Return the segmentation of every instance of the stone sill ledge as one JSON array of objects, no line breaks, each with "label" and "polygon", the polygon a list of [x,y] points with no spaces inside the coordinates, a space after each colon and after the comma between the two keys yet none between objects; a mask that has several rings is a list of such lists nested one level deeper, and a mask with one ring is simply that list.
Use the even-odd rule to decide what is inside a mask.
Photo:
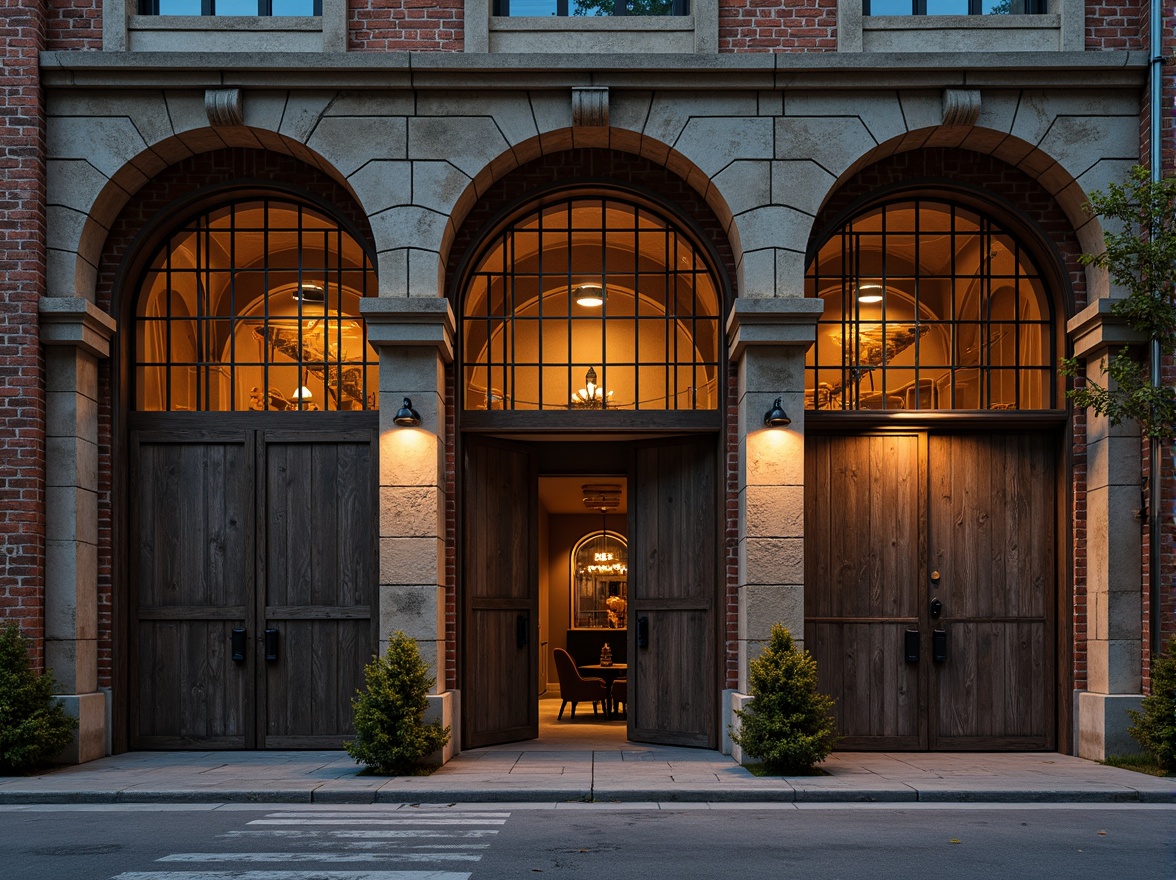
[{"label": "stone sill ledge", "polygon": [[1014,29],[1055,30],[1061,27],[1061,16],[1056,14],[1032,15],[960,16],[862,16],[862,28],[866,31],[919,31],[940,32],[946,30],[1010,30]]},{"label": "stone sill ledge", "polygon": [[492,17],[489,26],[491,32],[526,32],[549,33],[575,32],[580,33],[653,32],[694,31],[695,23],[692,15],[679,16],[655,16],[583,17],[568,16],[560,17]]},{"label": "stone sill ledge", "polygon": [[133,31],[153,31],[252,32],[295,31],[318,32],[323,29],[321,16],[256,17],[234,16],[172,16],[134,15],[129,18],[129,29]]}]

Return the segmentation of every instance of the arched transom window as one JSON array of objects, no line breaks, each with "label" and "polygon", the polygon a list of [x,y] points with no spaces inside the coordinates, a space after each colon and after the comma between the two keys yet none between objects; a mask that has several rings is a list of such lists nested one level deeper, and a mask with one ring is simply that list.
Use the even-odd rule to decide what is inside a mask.
[{"label": "arched transom window", "polygon": [[873,207],[854,217],[822,245],[807,274],[807,295],[823,298],[825,310],[807,360],[806,401],[809,410],[1001,410],[1047,409],[1055,407],[1054,351],[1050,299],[1035,262],[1022,244],[994,220],[972,209],[933,199],[912,199]]},{"label": "arched transom window", "polygon": [[687,233],[651,209],[614,197],[577,197],[549,203],[509,223],[485,246],[468,279],[463,308],[464,408],[478,410],[715,410],[719,404],[719,289],[705,256]]},{"label": "arched transom window", "polygon": [[174,231],[153,256],[140,286],[136,310],[135,408],[148,411],[267,411],[362,410],[377,408],[377,356],[368,344],[359,310],[359,298],[376,293],[374,270],[365,249],[338,222],[319,210],[291,201],[263,198],[233,203],[199,214]]}]

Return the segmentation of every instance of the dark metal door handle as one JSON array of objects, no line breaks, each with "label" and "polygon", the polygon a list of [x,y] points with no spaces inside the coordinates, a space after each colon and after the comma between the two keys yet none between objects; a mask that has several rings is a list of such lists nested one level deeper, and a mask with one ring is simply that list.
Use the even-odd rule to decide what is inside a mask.
[{"label": "dark metal door handle", "polygon": [[935,629],[933,632],[933,660],[936,662],[946,662],[948,658],[948,637],[946,629]]},{"label": "dark metal door handle", "polygon": [[242,663],[246,660],[246,643],[247,631],[243,628],[234,628],[231,632],[231,658],[233,662]]},{"label": "dark metal door handle", "polygon": [[943,603],[939,598],[933,598],[930,603],[930,614],[933,619],[939,619],[942,613]]},{"label": "dark metal door handle", "polygon": [[266,628],[264,632],[265,656],[266,661],[272,662],[279,660],[279,630],[275,628]]},{"label": "dark metal door handle", "polygon": [[529,615],[518,615],[516,621],[516,639],[518,648],[524,648],[528,646],[529,642]]},{"label": "dark metal door handle", "polygon": [[906,663],[918,663],[920,659],[920,632],[916,629],[906,629],[904,639],[904,658]]},{"label": "dark metal door handle", "polygon": [[642,616],[637,619],[636,641],[638,648],[648,648],[649,642],[649,621],[647,616]]}]

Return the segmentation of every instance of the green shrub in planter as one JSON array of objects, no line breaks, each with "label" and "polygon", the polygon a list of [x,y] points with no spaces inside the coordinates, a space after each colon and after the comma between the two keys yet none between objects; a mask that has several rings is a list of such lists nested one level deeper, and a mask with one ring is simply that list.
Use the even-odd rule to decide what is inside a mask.
[{"label": "green shrub in planter", "polygon": [[749,664],[749,688],[753,699],[748,708],[735,711],[742,723],[741,731],[732,730],[732,738],[752,757],[759,759],[770,773],[799,774],[808,772],[827,757],[836,743],[832,698],[817,691],[817,664],[809,653],[796,648],[787,627],[777,624],[772,627],[769,643],[760,655]]},{"label": "green shrub in planter", "polygon": [[1176,770],[1176,636],[1167,643],[1166,655],[1154,660],[1151,667],[1151,694],[1142,700],[1141,711],[1128,710],[1133,723],[1127,732],[1150,754],[1157,765],[1170,772]]},{"label": "green shrub in planter", "polygon": [[427,696],[435,682],[420,654],[415,641],[398,631],[394,634],[384,657],[375,656],[365,668],[365,690],[358,692],[353,704],[356,739],[345,744],[346,751],[359,763],[363,763],[375,773],[386,775],[407,775],[414,772],[420,760],[446,745],[450,736],[450,729],[437,723],[425,724],[422,717],[428,705]]},{"label": "green shrub in planter", "polygon": [[54,679],[50,672],[39,675],[33,670],[30,660],[28,643],[16,624],[8,624],[0,628],[0,774],[24,773],[46,763],[70,743],[77,723],[53,697]]}]

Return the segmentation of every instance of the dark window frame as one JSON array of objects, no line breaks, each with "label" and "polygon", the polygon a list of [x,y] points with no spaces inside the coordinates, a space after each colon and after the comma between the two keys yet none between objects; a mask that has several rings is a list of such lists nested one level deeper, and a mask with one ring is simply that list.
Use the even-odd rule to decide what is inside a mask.
[{"label": "dark window frame", "polygon": [[[916,259],[923,235],[975,236],[981,244],[981,269],[974,275],[953,271],[946,273],[901,272],[894,275],[904,283],[912,282],[915,299],[915,360],[911,368],[888,364],[894,353],[886,355],[878,365],[862,361],[860,345],[842,351],[840,363],[820,361],[818,345],[806,352],[806,408],[810,413],[935,414],[969,412],[972,408],[958,405],[956,375],[976,368],[980,376],[978,412],[1028,412],[1022,401],[1022,380],[1034,374],[1046,375],[1042,411],[1056,411],[1059,405],[1057,379],[1058,356],[1057,319],[1048,276],[1030,238],[991,209],[946,195],[904,193],[877,200],[845,214],[810,253],[806,270],[807,296],[819,296],[823,286],[839,286],[842,291],[854,289],[864,280],[879,278],[884,289],[890,285],[889,254],[884,246],[881,272],[860,269],[858,239],[897,236],[915,238]],[[949,398],[937,406],[924,407],[916,394],[913,407],[896,409],[886,405],[890,370],[914,369],[917,388],[920,372],[946,368],[950,377]],[[1013,328],[1017,346],[1011,363],[965,365],[958,349],[957,330],[974,326],[985,343],[992,338],[992,329]],[[1044,288],[1039,318],[1024,317],[1017,302],[1013,319],[992,317],[992,279],[1010,279],[1018,291],[1023,281],[1034,279]],[[840,315],[827,310],[817,322],[818,335],[823,328],[840,329],[843,337],[862,324],[882,324],[885,350],[888,319],[885,301],[881,306],[881,317],[864,317],[859,302],[843,296]],[[919,316],[920,285],[930,278],[951,280],[951,313],[928,321]],[[949,363],[931,365],[921,361],[919,325],[948,327],[952,339]],[[954,294],[957,280],[976,277],[985,291],[982,303],[989,311],[961,319]],[[1043,364],[1022,363],[1021,328],[1045,327]],[[1012,274],[992,272],[990,243],[996,238],[1012,241],[1015,268]],[[924,205],[949,209],[951,220],[949,232],[922,230],[921,211]],[[1014,405],[993,405],[992,378],[1000,374],[1014,377]],[[888,230],[887,212],[894,207],[912,206],[916,217],[914,229]],[[833,389],[842,395],[838,406],[820,406],[819,377],[840,373],[840,381]],[[821,272],[821,253],[837,240],[843,255],[840,272]],[[869,375],[872,390],[881,390],[881,407],[861,407],[860,380]],[[882,230],[862,233],[855,227],[864,217],[879,215]],[[964,213],[977,220],[976,230],[961,231],[956,223]]]},{"label": "dark window frame", "polygon": [[[243,274],[264,274],[268,285],[270,272],[295,272],[300,286],[305,274],[310,282],[323,281],[325,289],[334,284],[338,291],[344,271],[361,274],[360,298],[379,296],[375,254],[362,235],[328,207],[280,191],[216,199],[180,216],[155,245],[135,284],[130,314],[136,330],[130,360],[132,377],[131,410],[138,412],[255,412],[260,410],[236,408],[234,397],[229,408],[209,406],[212,371],[228,366],[232,388],[238,367],[257,367],[238,353],[235,337],[237,325],[251,318],[235,307],[227,315],[205,310],[209,303],[207,277],[229,275],[231,290],[236,284],[236,276]],[[326,400],[333,394],[336,406],[323,408],[295,398],[293,408],[299,412],[356,412],[378,410],[378,377],[369,382],[368,368],[378,365],[378,353],[371,352],[363,317],[342,312],[342,297],[337,295],[333,309],[327,297],[321,307],[299,302],[295,318],[271,316],[269,305],[272,292],[264,295],[263,326],[267,329],[294,322],[299,353],[293,364],[299,376],[321,369]],[[164,317],[147,317],[140,314],[141,300],[148,295],[147,280],[152,273],[192,275],[199,289],[196,315],[174,316],[170,296]],[[293,232],[334,239],[336,260],[334,265],[306,266],[302,258],[306,248],[300,240],[297,267],[270,268],[267,243],[271,232]],[[325,345],[322,360],[308,358],[302,346],[305,321],[324,318],[341,322],[335,333],[342,334],[341,318],[357,321],[363,329],[360,360],[344,360],[341,335],[336,337],[334,354]],[[213,357],[210,351],[191,361],[177,361],[172,354],[172,325],[183,320],[196,326],[202,341],[209,329],[228,323],[230,354],[228,361]],[[216,267],[200,264],[178,270],[172,266],[173,240],[190,233],[199,240],[199,254],[210,253],[213,237],[227,235],[231,242],[229,264]],[[236,241],[241,232],[262,233],[266,239],[267,256],[261,266],[236,266]],[[166,378],[163,406],[140,408],[138,387],[141,369],[162,369]],[[196,369],[196,407],[178,411],[172,398],[172,372],[187,369]],[[359,365],[362,404],[358,409],[340,408],[345,369]],[[150,324],[168,328],[162,358],[148,359],[138,334]],[[265,219],[260,227],[236,225],[237,208],[260,205]],[[363,251],[363,266],[345,270],[342,258],[344,237],[349,239]],[[270,342],[271,352],[262,364],[262,392],[267,402],[275,343]],[[270,221],[272,210],[295,212],[295,226],[282,226]],[[232,218],[227,227],[213,228],[208,219],[226,210]],[[329,222],[332,226],[303,226],[306,215]],[[261,411],[276,411],[268,403]]]},{"label": "dark window frame", "polygon": [[[139,0],[139,14],[157,16],[163,15],[159,12],[160,0]],[[255,14],[259,17],[275,17],[272,9],[274,0],[257,0],[258,12]],[[200,0],[202,10],[197,14],[203,17],[216,17],[216,0]],[[322,16],[322,0],[313,0],[312,16]]]}]

